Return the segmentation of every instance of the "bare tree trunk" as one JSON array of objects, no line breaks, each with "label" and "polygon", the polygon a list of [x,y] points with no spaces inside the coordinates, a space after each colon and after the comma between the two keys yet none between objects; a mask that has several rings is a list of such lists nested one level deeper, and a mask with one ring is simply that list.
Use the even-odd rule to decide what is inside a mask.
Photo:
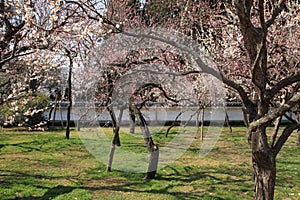
[{"label": "bare tree trunk", "polygon": [[300,146],[300,130],[298,130],[297,142],[297,146]]},{"label": "bare tree trunk", "polygon": [[201,114],[201,128],[200,133],[201,139],[203,142],[204,136],[204,116],[205,110],[203,106]]},{"label": "bare tree trunk", "polygon": [[112,143],[111,148],[109,155],[109,158],[106,171],[109,172],[111,171],[114,155],[116,146],[120,146],[119,133],[119,127],[115,127],[117,128],[114,128],[114,135]]},{"label": "bare tree trunk", "polygon": [[[297,146],[300,146],[300,129],[297,131],[298,133],[296,145],[297,143]],[[297,122],[300,126],[300,102],[298,106],[299,106],[298,110],[299,108],[299,111],[297,115]]]},{"label": "bare tree trunk", "polygon": [[69,103],[67,109],[67,116],[66,133],[66,139],[69,139],[70,137],[70,121],[71,115],[72,99],[72,75],[73,63],[73,59],[70,51],[67,51],[67,52],[69,59],[70,65],[69,63],[69,67],[68,82],[67,80],[68,86],[68,99]]},{"label": "bare tree trunk", "polygon": [[199,121],[200,110],[199,108],[196,112],[196,124],[195,124],[198,131],[198,129],[200,124]]},{"label": "bare tree trunk", "polygon": [[62,108],[60,104],[59,106],[60,118],[61,128],[63,129],[64,128],[63,117]]},{"label": "bare tree trunk", "polygon": [[112,164],[115,151],[116,145],[112,143],[111,150],[110,148],[109,158],[106,170],[107,172],[111,172]]},{"label": "bare tree trunk", "polygon": [[199,130],[200,122],[199,122],[200,108],[198,108],[198,110],[196,112],[196,124],[195,125],[197,130],[196,135],[195,139],[196,137],[196,139],[200,138],[199,132],[200,134]]},{"label": "bare tree trunk", "polygon": [[157,171],[159,156],[159,150],[157,145],[154,145],[153,148],[154,149],[150,151],[150,157],[149,164],[146,177],[144,178],[147,179],[154,179]]},{"label": "bare tree trunk", "polygon": [[130,129],[130,133],[132,133],[132,135],[135,131],[135,116],[133,112],[129,106],[129,113],[130,125],[129,123]]},{"label": "bare tree trunk", "polygon": [[134,105],[130,105],[136,116],[139,121],[141,130],[143,134],[144,140],[150,153],[150,158],[147,173],[145,177],[145,179],[154,179],[157,171],[159,156],[159,149],[157,145],[155,145],[151,136],[151,134],[148,128],[146,121],[143,116],[139,109]]},{"label": "bare tree trunk", "polygon": [[225,122],[228,128],[229,128],[229,132],[232,133],[232,128],[229,121],[229,117],[227,111],[225,111]]},{"label": "bare tree trunk", "polygon": [[77,120],[77,126],[76,124],[77,131],[80,131],[80,119]]},{"label": "bare tree trunk", "polygon": [[[51,109],[49,115],[49,124],[50,122],[51,120],[51,126],[54,127],[56,112],[56,111],[58,103],[57,98],[55,100],[55,104],[54,105]],[[53,113],[53,119],[52,116],[52,111]],[[54,109],[54,113],[53,111]]]},{"label": "bare tree trunk", "polygon": [[256,131],[252,133],[251,139],[252,159],[253,167],[254,171],[255,193],[255,200],[270,200],[274,199],[274,193],[276,174],[276,161],[275,159],[276,155],[273,150],[269,147],[267,143],[265,131],[265,127],[259,127]]},{"label": "bare tree trunk", "polygon": [[69,104],[67,108],[67,117],[66,132],[66,139],[69,139],[70,137],[70,120],[71,114],[72,100],[69,99]]},{"label": "bare tree trunk", "polygon": [[[53,108],[54,110],[52,122],[52,127],[54,127],[55,126],[56,114],[58,103],[57,98],[56,98],[54,107]],[[50,116],[51,118],[52,113]]]},{"label": "bare tree trunk", "polygon": [[53,123],[52,118],[52,114],[54,107],[55,106],[52,106],[49,112],[48,119],[48,129],[50,127],[50,123]]},{"label": "bare tree trunk", "polygon": [[122,117],[123,113],[123,108],[120,109],[120,112],[117,120],[116,117],[112,107],[108,107],[107,109],[111,117],[113,126],[114,135],[111,148],[109,155],[109,158],[106,171],[109,172],[111,171],[111,169],[116,146],[120,146],[121,144],[120,145],[119,131]]},{"label": "bare tree trunk", "polygon": [[54,110],[53,117],[51,123],[52,127],[56,126],[55,125],[56,117],[57,106],[58,107],[60,108],[60,104],[59,104],[62,98],[62,95],[60,90],[56,89],[55,92],[55,103],[51,110],[51,112],[49,116],[49,120],[52,115],[52,110]]},{"label": "bare tree trunk", "polygon": [[[252,162],[254,173],[254,181],[255,185],[254,192],[254,199],[259,200],[274,200],[274,194],[276,175],[276,152],[271,144],[268,144],[268,137],[266,133],[266,125],[259,125],[256,129],[249,133],[248,140],[251,146],[252,156]],[[263,109],[265,105],[262,103],[260,108],[256,108],[255,104],[247,105],[249,106],[244,114],[248,114],[245,117],[249,125],[257,116],[262,116],[267,111]],[[273,137],[276,137],[276,134],[273,133]],[[277,120],[280,121],[280,119]],[[277,127],[274,128],[277,129]]]},{"label": "bare tree trunk", "polygon": [[55,125],[56,115],[57,108],[57,105],[56,104],[58,103],[55,103],[53,115],[52,123],[52,127],[56,126]]},{"label": "bare tree trunk", "polygon": [[275,158],[271,155],[273,154],[268,154],[262,151],[260,152],[256,152],[256,156],[253,160],[254,175],[255,187],[255,199],[258,200],[270,200],[274,199],[275,180],[276,178],[276,169]]},{"label": "bare tree trunk", "polygon": [[123,114],[124,108],[125,107],[121,107],[119,113],[119,115],[117,121],[117,127],[119,127],[120,128]]}]

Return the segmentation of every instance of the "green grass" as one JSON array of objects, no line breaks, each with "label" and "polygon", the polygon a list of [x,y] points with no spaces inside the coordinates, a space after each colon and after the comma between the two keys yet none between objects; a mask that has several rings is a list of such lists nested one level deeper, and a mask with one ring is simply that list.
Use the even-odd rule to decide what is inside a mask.
[{"label": "green grass", "polygon": [[[42,132],[33,132],[6,130],[0,132],[0,200],[13,199],[27,200],[44,199],[53,199],[57,200],[74,199],[82,200],[87,199],[208,199],[253,199],[253,188],[251,160],[250,150],[247,143],[245,127],[233,127],[233,133],[229,133],[224,129],[217,143],[211,152],[203,158],[198,157],[201,141],[196,140],[177,161],[157,171],[157,179],[151,180],[143,180],[144,174],[136,174],[113,170],[110,174],[105,172],[105,164],[98,161],[91,155],[82,143],[76,131],[72,131],[70,140],[64,139],[64,131]],[[277,177],[275,199],[300,199],[300,159],[299,148],[295,144],[297,134],[293,134],[277,157]],[[132,135],[126,133],[128,129],[121,129],[121,149],[137,152],[147,152],[142,136],[138,137],[139,133]],[[171,133],[169,138],[164,137],[165,129],[161,130],[152,129],[154,141],[161,146],[166,145],[177,133],[175,128]],[[103,129],[107,137],[111,138],[112,129]],[[190,131],[196,131],[192,128],[186,128]]]}]

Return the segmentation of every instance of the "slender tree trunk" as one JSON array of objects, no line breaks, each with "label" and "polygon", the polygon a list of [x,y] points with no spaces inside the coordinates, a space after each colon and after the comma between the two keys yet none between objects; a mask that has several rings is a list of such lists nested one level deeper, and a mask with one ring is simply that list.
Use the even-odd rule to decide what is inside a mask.
[{"label": "slender tree trunk", "polygon": [[55,125],[56,115],[57,107],[56,103],[55,103],[53,115],[52,122],[52,127],[56,126]]},{"label": "slender tree trunk", "polygon": [[[298,106],[299,108],[298,107],[299,111],[297,114],[297,121],[300,126],[300,112],[299,114],[300,110],[300,102]],[[299,147],[300,145],[300,128],[298,131],[297,141],[296,143]]]},{"label": "slender tree trunk", "polygon": [[201,111],[202,111],[201,114],[201,130],[200,135],[201,133],[201,139],[203,142],[204,136],[204,115],[205,111],[204,106]]},{"label": "slender tree trunk", "polygon": [[70,137],[70,121],[71,115],[72,99],[72,75],[73,63],[73,59],[70,51],[67,51],[67,52],[69,59],[69,71],[67,83],[68,83],[68,99],[69,103],[67,109],[67,116],[66,133],[66,139],[69,139]]},{"label": "slender tree trunk", "polygon": [[130,132],[132,135],[135,131],[135,116],[133,112],[129,106],[129,113],[130,125],[129,123],[130,128]]},{"label": "slender tree trunk", "polygon": [[297,142],[297,146],[300,146],[300,130],[298,130]]},{"label": "slender tree trunk", "polygon": [[76,124],[77,131],[80,131],[80,119],[77,120],[77,126]]},{"label": "slender tree trunk", "polygon": [[229,121],[229,117],[227,111],[225,111],[225,122],[228,128],[229,128],[229,132],[232,133],[232,128]]},{"label": "slender tree trunk", "polygon": [[[53,109],[54,109],[53,118],[51,121],[52,121],[51,124],[53,128],[55,124],[56,115],[56,111],[58,103],[58,102],[56,99],[55,102]],[[51,115],[48,117],[51,117],[52,113]]]},{"label": "slender tree trunk", "polygon": [[196,124],[195,124],[198,131],[198,129],[200,124],[199,121],[200,110],[199,108],[196,112]]},{"label": "slender tree trunk", "polygon": [[52,114],[54,107],[55,106],[52,106],[49,112],[48,119],[48,129],[50,127],[50,123],[54,123],[52,121]]},{"label": "slender tree trunk", "polygon": [[58,103],[57,98],[55,101],[54,110],[52,122],[52,127],[54,127],[55,126],[56,114]]},{"label": "slender tree trunk", "polygon": [[197,131],[195,139],[196,137],[196,139],[200,138],[200,137],[199,133],[200,135],[199,129],[200,123],[199,119],[200,115],[199,117],[200,113],[200,108],[198,108],[198,110],[196,112],[196,125],[195,123]]},{"label": "slender tree trunk", "polygon": [[112,120],[113,128],[114,135],[111,148],[109,155],[109,157],[106,171],[109,172],[111,171],[114,155],[116,146],[120,146],[121,144],[120,145],[119,131],[122,117],[123,113],[123,108],[120,109],[120,112],[117,120],[116,117],[112,107],[108,107],[107,109],[110,115]]},{"label": "slender tree trunk", "polygon": [[115,127],[117,128],[114,128],[114,135],[111,147],[110,154],[109,152],[109,157],[106,171],[109,172],[111,171],[114,155],[116,146],[120,146],[119,133],[119,127]]},{"label": "slender tree trunk", "polygon": [[123,115],[124,107],[121,107],[120,110],[117,123],[118,127],[122,126],[121,125]]},{"label": "slender tree trunk", "polygon": [[111,172],[112,165],[113,161],[114,154],[115,152],[116,144],[112,143],[109,155],[109,158],[106,170],[107,172]]},{"label": "slender tree trunk", "polygon": [[134,105],[130,105],[136,116],[139,121],[140,127],[143,134],[144,140],[150,153],[150,158],[146,176],[145,175],[145,179],[154,179],[157,171],[159,156],[159,149],[157,145],[155,145],[150,132],[147,125],[146,121],[143,116],[139,109]]},{"label": "slender tree trunk", "polygon": [[64,127],[63,116],[62,109],[61,105],[59,105],[60,119],[61,126],[62,130]]},{"label": "slender tree trunk", "polygon": [[[66,139],[69,139],[70,137],[70,123],[71,113],[72,101],[70,97],[69,98],[69,104],[67,108],[67,117],[66,132]],[[70,92],[69,93],[70,95]]]}]

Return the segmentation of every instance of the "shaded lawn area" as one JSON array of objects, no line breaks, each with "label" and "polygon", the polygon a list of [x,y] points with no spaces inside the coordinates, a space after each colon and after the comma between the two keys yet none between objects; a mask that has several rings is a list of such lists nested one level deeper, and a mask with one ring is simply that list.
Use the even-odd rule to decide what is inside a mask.
[{"label": "shaded lawn area", "polygon": [[[247,142],[246,129],[242,127],[233,127],[233,133],[229,133],[224,129],[214,149],[204,158],[199,157],[200,140],[195,140],[192,146],[178,160],[166,167],[158,170],[156,180],[143,180],[144,174],[135,174],[113,170],[110,174],[105,172],[105,165],[96,160],[86,149],[75,130],[72,131],[70,140],[64,139],[64,131],[42,132],[35,132],[4,130],[0,131],[0,199],[18,199],[22,200],[47,199],[63,200],[68,199],[159,199],[252,199],[253,195],[252,169],[250,152]],[[278,156],[277,163],[277,177],[275,199],[300,199],[300,160],[299,147],[295,146],[296,138],[294,133]],[[122,148],[127,149],[134,148],[134,151],[145,151],[146,148],[141,139],[121,132]],[[167,143],[176,133],[175,128],[168,139],[164,137],[164,129],[152,138],[159,144]],[[104,131],[109,135],[112,131],[108,128]],[[196,131],[189,127],[190,131]]]}]

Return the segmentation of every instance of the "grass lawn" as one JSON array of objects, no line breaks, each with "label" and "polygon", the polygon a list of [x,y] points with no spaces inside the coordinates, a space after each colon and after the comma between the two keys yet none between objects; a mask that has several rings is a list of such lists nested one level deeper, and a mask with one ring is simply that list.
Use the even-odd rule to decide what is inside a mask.
[{"label": "grass lawn", "polygon": [[[195,140],[183,155],[173,163],[158,170],[156,180],[143,180],[144,175],[113,170],[110,174],[105,172],[105,165],[94,158],[85,147],[79,137],[77,131],[72,131],[70,140],[64,139],[64,131],[42,132],[32,132],[0,129],[0,199],[18,199],[22,200],[47,199],[63,200],[70,199],[74,200],[95,199],[203,199],[253,199],[253,192],[252,169],[250,152],[247,142],[245,128],[241,127],[233,127],[233,133],[228,133],[227,129],[223,130],[221,136],[213,149],[206,157],[200,158],[198,154],[201,141]],[[297,134],[293,134],[277,157],[277,177],[275,199],[300,199],[300,157],[299,148],[295,144]],[[121,148],[138,152],[147,150],[140,137],[134,137],[121,132]],[[172,132],[167,140],[162,131],[153,136],[154,141],[162,145],[166,144],[177,132]],[[103,131],[110,136],[112,130],[108,128]]]}]

